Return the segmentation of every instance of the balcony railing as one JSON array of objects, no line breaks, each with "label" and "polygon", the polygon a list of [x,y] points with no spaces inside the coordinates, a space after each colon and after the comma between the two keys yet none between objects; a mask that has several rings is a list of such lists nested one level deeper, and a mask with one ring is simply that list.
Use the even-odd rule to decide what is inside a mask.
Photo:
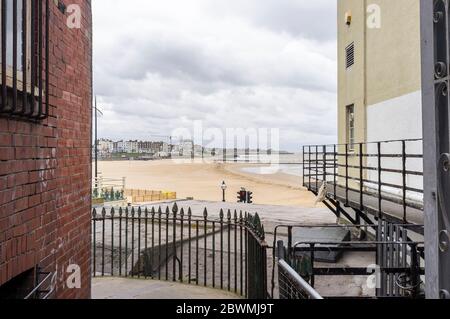
[{"label": "balcony railing", "polygon": [[372,215],[378,218],[384,218],[397,223],[406,223],[423,224],[423,165],[422,140],[414,139],[369,143],[303,146],[303,185],[316,194],[322,193],[329,201],[355,209],[358,213],[356,218],[353,222],[359,224],[359,219],[368,215]]}]

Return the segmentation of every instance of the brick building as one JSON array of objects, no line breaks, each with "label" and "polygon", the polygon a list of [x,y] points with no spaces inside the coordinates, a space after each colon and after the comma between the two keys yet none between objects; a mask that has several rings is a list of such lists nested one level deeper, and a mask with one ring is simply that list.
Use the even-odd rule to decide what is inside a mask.
[{"label": "brick building", "polygon": [[[0,298],[23,298],[39,283],[48,280],[42,287],[54,288],[51,298],[90,298],[90,250],[91,160],[92,54],[92,21],[90,0],[58,0],[1,0],[1,42],[0,145]],[[75,287],[79,272],[81,281],[81,288]],[[66,284],[73,277],[72,285]],[[45,290],[39,297],[46,295]]]}]

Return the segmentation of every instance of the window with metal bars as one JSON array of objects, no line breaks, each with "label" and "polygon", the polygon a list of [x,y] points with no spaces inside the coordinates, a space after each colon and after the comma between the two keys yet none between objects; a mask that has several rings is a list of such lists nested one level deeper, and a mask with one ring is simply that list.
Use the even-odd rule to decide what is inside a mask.
[{"label": "window with metal bars", "polygon": [[354,48],[355,50],[354,43],[351,43],[350,45],[346,47],[345,52],[346,50],[346,67],[347,69],[354,65],[355,61],[355,55]]},{"label": "window with metal bars", "polygon": [[48,85],[49,29],[48,19],[49,15],[49,0],[0,0],[0,43],[1,47],[0,54],[0,76],[1,80],[0,105],[0,116],[36,120],[42,120],[48,116]]},{"label": "window with metal bars", "polygon": [[348,105],[346,108],[346,112],[347,130],[347,142],[349,151],[354,151],[355,147],[355,108],[353,104],[352,105]]}]

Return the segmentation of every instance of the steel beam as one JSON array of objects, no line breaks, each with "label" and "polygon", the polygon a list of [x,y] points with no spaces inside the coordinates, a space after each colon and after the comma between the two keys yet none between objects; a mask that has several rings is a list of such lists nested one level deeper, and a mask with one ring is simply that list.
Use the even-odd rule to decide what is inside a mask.
[{"label": "steel beam", "polygon": [[445,161],[441,160],[445,154],[450,152],[449,103],[448,87],[450,82],[449,57],[449,0],[421,0],[421,26],[422,68],[422,97],[424,144],[424,201],[426,256],[426,294],[428,299],[449,298],[450,284],[450,251],[448,245],[448,236],[449,226],[447,222],[450,218],[450,176],[448,170],[445,170]]}]

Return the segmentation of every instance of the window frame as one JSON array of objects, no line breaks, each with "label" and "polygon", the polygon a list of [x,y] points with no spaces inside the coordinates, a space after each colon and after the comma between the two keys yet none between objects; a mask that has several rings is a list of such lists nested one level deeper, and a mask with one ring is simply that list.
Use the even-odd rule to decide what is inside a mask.
[{"label": "window frame", "polygon": [[[24,76],[23,68],[26,72],[26,76],[27,82],[26,92],[31,94],[31,83],[30,81],[32,73],[31,70],[31,51],[32,47],[31,40],[31,26],[32,22],[31,11],[31,4],[33,0],[27,0],[26,12],[26,40],[27,38],[26,45],[27,45],[26,52],[26,62],[25,69],[22,61],[22,70],[16,69],[17,83],[17,92],[23,92],[23,81]],[[6,64],[6,77],[7,81],[6,84],[8,88],[13,88],[14,84],[14,66]],[[2,9],[0,5],[0,36],[2,32],[2,16],[1,11]],[[18,48],[18,54],[20,49],[20,58],[23,59],[23,41],[22,44],[22,48]],[[0,54],[0,76],[1,78],[3,67],[2,69],[2,64],[1,51]],[[39,94],[39,89],[35,84],[35,95]],[[21,20],[23,24],[23,12]],[[22,34],[18,35],[18,37],[23,35]],[[19,17],[19,11],[18,14]],[[22,30],[23,33],[23,27]]]},{"label": "window frame", "polygon": [[354,152],[356,143],[355,144],[356,139],[355,128],[356,128],[355,121],[355,104],[351,104],[346,106],[346,143],[348,146],[348,151],[350,152]]},{"label": "window frame", "polygon": [[[17,10],[10,10],[7,6],[14,6],[14,0],[2,0],[0,8],[0,42],[4,48],[5,56],[0,58],[0,76],[1,80],[0,91],[0,116],[39,121],[48,117],[49,109],[49,36],[50,31],[49,24],[50,11],[49,0],[17,0]],[[16,12],[17,24],[12,26],[17,35],[17,52],[13,51],[14,43],[8,33],[9,21],[15,18],[11,11]],[[8,65],[8,52],[17,56],[17,69],[15,70],[13,65]],[[2,21],[3,16],[7,17],[7,21]],[[4,59],[7,65],[3,65]],[[4,32],[3,27],[6,27]]]}]

